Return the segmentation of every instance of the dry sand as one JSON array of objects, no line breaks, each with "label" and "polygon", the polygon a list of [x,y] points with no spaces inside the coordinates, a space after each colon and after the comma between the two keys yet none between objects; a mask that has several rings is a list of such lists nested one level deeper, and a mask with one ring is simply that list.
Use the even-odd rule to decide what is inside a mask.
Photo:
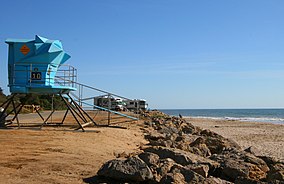
[{"label": "dry sand", "polygon": [[267,123],[251,122],[247,122],[224,120],[216,120],[201,118],[186,118],[188,122],[192,123],[193,125],[198,126],[204,129],[209,129],[223,136],[234,140],[244,149],[253,146],[259,151],[260,155],[272,156],[284,161],[284,125],[279,125]]},{"label": "dry sand", "polygon": [[[124,124],[128,129],[114,128],[87,128],[86,132],[76,131],[70,129],[70,127],[44,127],[40,131],[38,127],[4,129],[0,129],[0,142],[1,146],[0,153],[0,183],[10,184],[27,183],[31,184],[40,183],[84,183],[84,179],[89,178],[95,175],[102,164],[111,159],[115,158],[117,154],[126,153],[137,152],[140,146],[147,143],[144,139],[144,137],[138,126],[131,123]],[[31,117],[30,121],[36,122],[38,117],[33,114],[25,116],[24,120],[28,120],[27,116]]]}]

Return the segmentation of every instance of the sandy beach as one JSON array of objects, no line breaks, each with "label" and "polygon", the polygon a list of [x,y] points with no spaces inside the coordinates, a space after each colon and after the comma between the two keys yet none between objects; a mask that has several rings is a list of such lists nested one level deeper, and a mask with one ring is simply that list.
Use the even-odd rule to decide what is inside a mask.
[{"label": "sandy beach", "polygon": [[[56,127],[44,126],[40,131],[39,127],[21,127],[19,130],[16,125],[12,128],[6,129],[0,129],[0,141],[1,147],[0,152],[1,156],[0,161],[0,183],[10,184],[25,183],[33,184],[40,183],[86,183],[85,180],[94,176],[103,163],[120,155],[127,154],[139,151],[140,146],[147,143],[142,132],[136,122],[130,122],[119,124],[123,128],[111,127],[92,127],[86,128],[86,133],[80,130],[76,131],[69,125],[77,125],[69,115],[68,120],[65,126]],[[25,114],[20,116],[20,119],[23,124],[30,123],[40,125],[41,121],[37,114]],[[65,112],[56,112],[52,120],[57,122],[59,115]],[[47,112],[42,114],[46,116]],[[103,118],[98,115],[97,118]],[[138,124],[143,123],[141,120]]]},{"label": "sandy beach", "polygon": [[249,148],[247,147],[253,146],[256,148],[260,155],[272,156],[284,162],[284,125],[274,124],[269,123],[251,122],[245,122],[230,120],[217,120],[202,118],[189,118],[188,116],[187,121],[196,126],[198,126],[204,129],[209,129],[227,138],[233,139],[235,141],[244,149]]},{"label": "sandy beach", "polygon": [[[0,152],[1,156],[0,163],[0,182],[11,183],[84,183],[94,176],[103,163],[120,155],[127,154],[134,152],[139,152],[141,146],[145,145],[149,142],[144,139],[144,135],[141,129],[144,125],[144,121],[140,120],[135,122],[125,123],[119,125],[125,128],[99,128],[97,127],[87,128],[86,132],[75,131],[67,127],[43,127],[42,131],[38,127],[4,129],[0,129],[0,141],[1,147]],[[187,118],[189,122],[196,126],[211,130],[228,138],[235,140],[243,149],[253,145],[258,149],[260,154],[271,156],[284,160],[284,150],[283,146],[284,138],[284,126],[261,123],[216,120]],[[34,113],[29,115],[23,115],[22,118],[34,123],[38,121]]]}]

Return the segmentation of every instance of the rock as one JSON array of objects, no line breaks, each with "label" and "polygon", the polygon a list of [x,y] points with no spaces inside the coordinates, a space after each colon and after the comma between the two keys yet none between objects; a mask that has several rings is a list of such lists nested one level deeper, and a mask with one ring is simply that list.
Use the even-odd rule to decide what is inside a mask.
[{"label": "rock", "polygon": [[152,171],[154,177],[152,181],[157,182],[155,183],[160,183],[160,180],[166,175],[167,175],[173,165],[176,164],[172,159],[168,158],[164,159],[161,159],[157,165],[154,165],[150,166],[150,168]]},{"label": "rock", "polygon": [[207,165],[188,165],[184,167],[186,168],[193,171],[197,173],[205,178],[207,178],[209,170],[209,166]]},{"label": "rock", "polygon": [[[156,146],[173,147],[175,140],[177,136],[177,134],[175,134],[169,133],[169,134],[158,132],[155,130],[153,131],[149,131],[145,136],[145,138],[149,141],[150,145],[155,146]],[[163,127],[162,125],[161,127]]]},{"label": "rock", "polygon": [[215,137],[204,137],[205,140],[204,141],[206,145],[209,149],[212,154],[220,153],[225,150],[228,149],[233,148],[239,150],[242,148],[235,142],[229,139],[224,138],[221,136],[217,136]]},{"label": "rock", "polygon": [[130,157],[130,154],[132,153],[128,153],[124,151],[122,152],[114,152],[114,156],[117,158],[126,158]]},{"label": "rock", "polygon": [[180,135],[178,136],[177,137],[175,141],[177,142],[180,142],[184,140],[185,139],[184,136]]},{"label": "rock", "polygon": [[199,136],[198,138],[193,141],[190,145],[191,146],[195,146],[201,144],[205,144],[205,137]]},{"label": "rock", "polygon": [[209,178],[206,178],[205,183],[208,184],[232,184],[234,183],[224,180],[222,180],[222,179],[210,176]]},{"label": "rock", "polygon": [[219,139],[224,138],[222,136],[214,132],[207,129],[203,130],[200,132],[200,135],[207,136],[208,137],[210,137],[221,138]]},{"label": "rock", "polygon": [[190,168],[179,165],[174,165],[172,168],[171,172],[174,173],[181,173],[184,177],[186,182],[189,183],[193,183],[191,184],[195,183],[197,184],[199,183],[203,183],[205,182],[205,178],[197,173],[191,170],[190,169]]},{"label": "rock", "polygon": [[149,128],[147,127],[152,127],[156,124],[154,122],[146,121],[144,123],[145,126],[143,127]]},{"label": "rock", "polygon": [[159,161],[159,156],[156,154],[148,152],[144,152],[138,155],[138,157],[144,161],[148,166],[155,165],[157,165]]},{"label": "rock", "polygon": [[199,132],[199,129],[191,124],[189,123],[184,122],[184,123],[181,124],[179,128],[183,133],[188,134],[193,134]]},{"label": "rock", "polygon": [[228,139],[224,138],[224,137],[209,130],[203,130],[199,133],[203,136],[202,137],[198,139],[196,144],[198,144],[205,143],[210,150],[212,154],[219,153],[220,153],[224,150],[230,148],[234,148],[240,150],[241,148],[235,141]]},{"label": "rock", "polygon": [[166,135],[158,132],[156,131],[152,131],[147,134],[149,135],[145,135],[145,137],[147,140],[151,140],[156,141],[160,139],[165,139],[166,137]]},{"label": "rock", "polygon": [[162,177],[166,175],[171,169],[174,164],[175,164],[174,160],[173,160],[169,158],[164,158],[166,159],[161,159],[157,169],[157,173]]},{"label": "rock", "polygon": [[197,155],[199,155],[203,157],[204,157],[202,152],[196,147],[190,147],[189,145],[188,151]]},{"label": "rock", "polygon": [[253,180],[248,178],[243,177],[239,177],[235,180],[235,184],[266,184],[266,182],[258,181]]},{"label": "rock", "polygon": [[244,160],[246,162],[251,163],[257,166],[263,171],[266,173],[267,172],[270,170],[267,164],[261,159],[257,157],[252,154],[243,152],[238,153],[240,154],[240,158]]},{"label": "rock", "polygon": [[172,143],[174,142],[170,140],[158,139],[160,140],[152,141],[154,140],[149,140],[150,145],[155,146],[171,147],[172,147],[174,143]]},{"label": "rock", "polygon": [[253,146],[251,146],[247,148],[243,151],[245,151],[254,155],[257,156],[261,155],[259,150]]},{"label": "rock", "polygon": [[264,172],[255,165],[249,163],[243,162],[233,161],[229,161],[225,163],[222,174],[221,176],[224,178],[228,178],[228,179],[233,181],[237,179],[239,177],[250,179],[256,181],[266,178],[266,173]]},{"label": "rock", "polygon": [[166,126],[159,130],[160,133],[169,134],[178,134],[179,130],[175,127],[170,126]]},{"label": "rock", "polygon": [[262,160],[258,158],[253,155],[243,151],[235,150],[237,149],[233,149],[231,150],[225,151],[218,155],[216,154],[212,155],[210,158],[220,163],[222,167],[218,168],[219,173],[218,174],[222,178],[233,182],[239,177],[241,177],[257,181],[259,181],[266,178],[266,174],[269,169],[265,162]]},{"label": "rock", "polygon": [[149,152],[157,154],[162,159],[166,158],[170,158],[174,160],[177,163],[183,165],[196,164],[200,164],[207,165],[211,168],[215,168],[219,166],[219,164],[218,163],[214,161],[192,153],[177,149],[171,148],[162,147],[158,146],[159,147],[155,146],[154,147],[150,147],[143,150],[146,152]]},{"label": "rock", "polygon": [[205,138],[201,137],[198,138],[193,142],[190,144],[191,147],[198,148],[198,151],[197,152],[193,152],[200,155],[204,157],[211,156],[211,154],[210,150],[205,143]]},{"label": "rock", "polygon": [[[172,147],[175,148],[190,152],[195,153],[196,153],[196,150],[192,150],[194,149],[189,145],[196,140],[199,136],[195,135],[183,134],[185,135],[178,136],[176,139],[180,140],[178,141],[175,140],[173,143],[174,143]],[[203,153],[199,150],[198,150],[200,154],[201,156],[202,154]]]},{"label": "rock", "polygon": [[268,173],[267,179],[268,181],[272,181],[276,180],[283,181],[284,184],[284,163],[279,163],[281,162],[277,163],[272,165],[270,165],[270,171]]},{"label": "rock", "polygon": [[207,157],[211,156],[211,152],[209,148],[208,148],[206,144],[200,144],[194,147],[198,148],[201,152],[200,156],[201,155],[202,156]]},{"label": "rock", "polygon": [[262,159],[265,163],[266,161],[266,163],[270,168],[270,165],[273,165],[279,162],[280,161],[277,161],[274,157],[264,156],[258,156],[258,158]]},{"label": "rock", "polygon": [[213,184],[231,184],[231,182],[249,184],[258,184],[269,183],[273,184],[284,183],[284,164],[270,157],[265,157],[261,156],[256,148],[250,147],[243,151],[237,143],[229,139],[227,139],[209,130],[203,130],[188,123],[184,119],[176,117],[171,117],[157,111],[151,111],[148,113],[144,113],[147,118],[144,131],[146,137],[152,146],[140,148],[145,151],[137,156],[122,160],[116,160],[110,161],[103,165],[99,171],[98,175],[107,177],[113,180],[115,179],[124,182],[157,183],[190,183]]},{"label": "rock", "polygon": [[117,159],[106,162],[100,169],[97,174],[100,176],[103,176],[107,178],[110,178],[122,181],[133,181],[138,182],[145,181],[149,180],[153,178],[153,175],[146,163],[137,156],[133,157],[131,157],[127,159],[123,160],[117,160]]},{"label": "rock", "polygon": [[201,136],[196,135],[186,134],[180,134],[182,135],[178,135],[175,140],[175,142],[182,142],[190,144],[196,140],[196,139],[200,137]]},{"label": "rock", "polygon": [[170,173],[166,174],[161,180],[160,183],[167,184],[184,184],[186,183],[185,180],[184,176],[180,173]]},{"label": "rock", "polygon": [[284,184],[284,163],[279,161],[272,157],[266,156],[258,156],[264,161],[265,161],[268,166],[270,170],[267,174],[267,181],[269,181],[271,183],[278,183],[280,182]]},{"label": "rock", "polygon": [[175,145],[175,148],[178,149],[189,152],[192,152],[193,154],[193,151],[191,147],[190,147],[188,143],[180,142],[180,143]]}]

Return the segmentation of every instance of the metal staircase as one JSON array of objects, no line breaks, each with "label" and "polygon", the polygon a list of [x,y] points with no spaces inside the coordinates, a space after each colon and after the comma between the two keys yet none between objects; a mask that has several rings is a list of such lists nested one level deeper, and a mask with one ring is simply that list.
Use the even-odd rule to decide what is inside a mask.
[{"label": "metal staircase", "polygon": [[[109,92],[84,84],[78,82],[74,82],[77,87],[78,91],[76,92],[71,92],[68,94],[63,94],[61,95],[63,100],[66,99],[69,99],[64,101],[67,105],[69,101],[72,105],[67,106],[77,122],[79,122],[80,119],[83,120],[83,124],[79,123],[77,124],[80,124],[79,130],[81,128],[82,130],[87,126],[94,124],[96,126],[109,126],[113,123],[112,120],[124,119],[123,123],[124,122],[133,121],[137,121],[139,117],[134,117],[134,114],[129,114],[116,111],[112,110],[109,108],[107,108],[99,106],[93,104],[93,100],[96,96],[100,96],[117,97],[122,99],[129,100],[130,99],[110,92]],[[104,121],[98,120],[93,120],[96,118],[92,118],[90,114],[96,114],[101,113],[104,112],[106,117]],[[72,107],[74,106],[79,109],[79,113],[75,111],[77,110]],[[84,118],[83,115],[87,116],[87,118]],[[101,121],[102,122],[97,122],[97,121]],[[84,120],[87,119],[88,121]]]}]

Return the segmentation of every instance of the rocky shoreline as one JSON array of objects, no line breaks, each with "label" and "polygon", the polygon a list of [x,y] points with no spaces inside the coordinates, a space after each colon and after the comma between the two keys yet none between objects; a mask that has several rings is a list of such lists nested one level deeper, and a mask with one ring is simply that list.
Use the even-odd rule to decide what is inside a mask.
[{"label": "rocky shoreline", "polygon": [[90,181],[89,183],[162,183],[192,183],[225,184],[230,183],[245,184],[284,183],[284,163],[276,160],[277,159],[267,156],[257,156],[252,147],[244,150],[235,142],[211,131],[194,126],[182,118],[175,117],[171,117],[159,111],[151,111],[142,114],[145,121],[143,129],[145,137],[150,143],[142,147],[140,152],[127,155],[123,157],[106,162],[100,169],[97,174],[95,182]]}]

